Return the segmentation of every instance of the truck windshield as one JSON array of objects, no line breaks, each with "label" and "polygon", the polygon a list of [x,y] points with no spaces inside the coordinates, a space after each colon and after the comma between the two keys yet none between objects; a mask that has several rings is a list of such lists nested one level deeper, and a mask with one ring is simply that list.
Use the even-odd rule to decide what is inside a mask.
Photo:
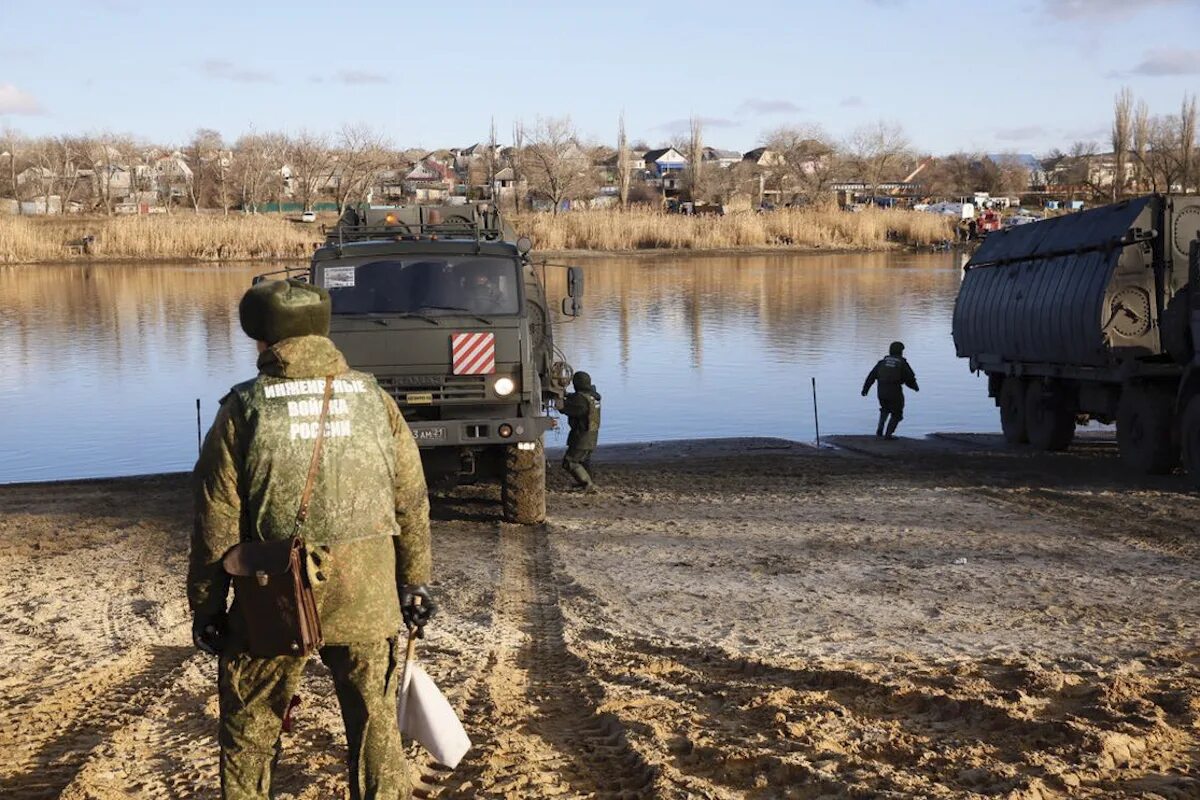
[{"label": "truck windshield", "polygon": [[484,314],[514,314],[519,313],[518,274],[515,262],[507,259],[470,256],[437,259],[417,257],[409,259],[394,258],[350,266],[325,266],[320,283],[330,292],[333,314],[395,313],[417,313],[430,316],[461,313]]}]

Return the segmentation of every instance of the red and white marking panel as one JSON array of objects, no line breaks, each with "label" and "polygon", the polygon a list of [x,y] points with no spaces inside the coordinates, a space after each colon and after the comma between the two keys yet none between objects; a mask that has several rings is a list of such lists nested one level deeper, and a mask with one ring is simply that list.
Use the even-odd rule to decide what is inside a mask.
[{"label": "red and white marking panel", "polygon": [[474,375],[491,374],[495,372],[495,341],[493,333],[457,333],[451,337],[452,351],[452,372],[456,375]]}]

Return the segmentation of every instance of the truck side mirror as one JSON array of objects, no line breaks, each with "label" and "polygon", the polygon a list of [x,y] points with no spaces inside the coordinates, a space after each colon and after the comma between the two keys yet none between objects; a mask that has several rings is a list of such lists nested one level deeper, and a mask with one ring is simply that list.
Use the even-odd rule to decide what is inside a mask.
[{"label": "truck side mirror", "polygon": [[584,292],[584,276],[582,268],[576,266],[568,267],[568,274],[567,289],[569,297],[573,298],[582,299]]},{"label": "truck side mirror", "polygon": [[574,317],[578,316],[582,307],[580,301],[573,297],[568,297],[562,299],[562,312],[565,316]]}]

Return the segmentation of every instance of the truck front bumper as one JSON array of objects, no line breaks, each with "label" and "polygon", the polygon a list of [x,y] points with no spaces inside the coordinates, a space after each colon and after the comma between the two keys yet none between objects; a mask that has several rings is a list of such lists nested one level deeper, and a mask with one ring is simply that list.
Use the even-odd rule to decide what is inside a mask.
[{"label": "truck front bumper", "polygon": [[515,417],[510,419],[445,420],[433,422],[416,421],[408,423],[419,448],[491,446],[537,441],[544,432],[556,426],[552,417]]}]

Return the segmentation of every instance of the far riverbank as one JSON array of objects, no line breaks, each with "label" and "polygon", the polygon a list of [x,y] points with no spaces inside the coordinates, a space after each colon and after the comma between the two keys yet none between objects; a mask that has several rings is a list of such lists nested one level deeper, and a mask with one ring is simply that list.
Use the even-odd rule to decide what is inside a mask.
[{"label": "far riverbank", "polygon": [[[556,214],[526,212],[510,217],[518,233],[530,236],[539,254],[713,253],[726,255],[764,253],[881,251],[910,246],[924,247],[952,238],[952,225],[946,218],[919,212],[873,209],[851,214],[837,209],[786,209],[761,214],[743,213],[720,216],[687,216],[642,209],[614,210],[578,211]],[[68,261],[111,262],[167,261],[212,262],[304,260],[323,239],[322,226],[276,215],[230,216],[177,210],[171,214],[129,217],[0,217],[0,264],[36,264]]]}]

